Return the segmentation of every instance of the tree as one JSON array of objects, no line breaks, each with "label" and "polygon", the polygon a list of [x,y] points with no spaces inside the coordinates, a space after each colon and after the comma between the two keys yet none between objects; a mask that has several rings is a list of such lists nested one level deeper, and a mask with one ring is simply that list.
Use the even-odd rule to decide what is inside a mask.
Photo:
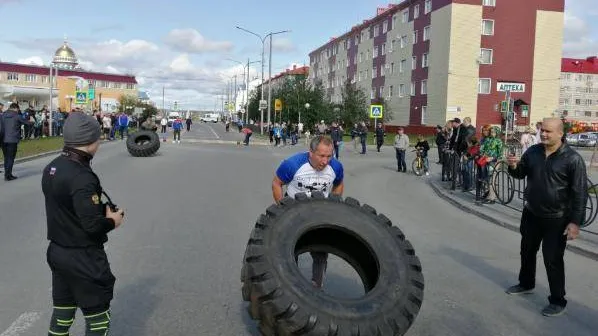
[{"label": "tree", "polygon": [[365,93],[348,80],[344,84],[344,85],[341,91],[342,102],[340,105],[340,116],[346,128],[362,121],[365,121],[369,118],[368,111],[369,106],[367,97]]},{"label": "tree", "polygon": [[146,103],[138,102],[135,107],[139,107],[143,109],[142,115],[140,119],[145,120],[149,117],[150,117],[154,116],[158,114],[158,109],[154,106]]},{"label": "tree", "polygon": [[[372,99],[372,104],[378,105],[382,105],[383,107],[383,115],[382,122],[386,123],[387,122],[392,120],[393,118],[393,114],[394,112],[391,107],[387,100],[382,98],[377,98],[373,100]],[[380,120],[376,121],[380,123]]]},{"label": "tree", "polygon": [[124,94],[119,97],[119,102],[118,111],[120,112],[124,112],[128,114],[132,114],[132,109],[126,109],[127,106],[132,107],[136,107],[138,103],[138,97],[134,95],[128,94]]}]

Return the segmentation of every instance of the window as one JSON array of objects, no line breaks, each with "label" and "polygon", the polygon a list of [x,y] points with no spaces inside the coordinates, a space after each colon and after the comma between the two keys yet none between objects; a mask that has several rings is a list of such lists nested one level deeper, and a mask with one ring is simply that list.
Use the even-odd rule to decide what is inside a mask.
[{"label": "window", "polygon": [[406,47],[407,41],[407,36],[402,36],[400,40],[400,45],[401,49]]},{"label": "window", "polygon": [[358,77],[358,81],[361,81],[362,79],[362,75],[363,71],[359,71]]},{"label": "window", "polygon": [[389,86],[388,97],[392,97],[393,96],[393,92],[394,88],[391,84],[391,86]]},{"label": "window", "polygon": [[422,95],[426,95],[427,93],[427,80],[422,80],[421,83],[421,93]]},{"label": "window", "polygon": [[378,56],[378,46],[374,46],[373,51],[373,58],[379,57]]},{"label": "window", "polygon": [[424,28],[423,33],[423,41],[426,41],[430,39],[430,26],[428,26]]},{"label": "window", "polygon": [[489,36],[494,35],[494,20],[483,20],[482,23],[482,35],[487,35]]},{"label": "window", "polygon": [[411,82],[410,94],[411,96],[415,96],[416,92],[415,87],[415,83],[413,82]]},{"label": "window", "polygon": [[395,64],[396,63],[392,62],[390,68],[390,73],[391,75],[394,74]]},{"label": "window", "polygon": [[394,38],[391,42],[389,50],[389,52],[393,52],[393,51],[396,47],[396,41]]},{"label": "window", "polygon": [[361,52],[358,57],[359,59],[359,63],[361,63],[363,59],[363,52]]},{"label": "window", "polygon": [[407,23],[409,20],[409,12],[410,11],[406,10],[402,12],[402,23]]},{"label": "window", "polygon": [[413,56],[412,59],[412,70],[418,69],[417,68],[417,56]]},{"label": "window", "polygon": [[416,29],[413,33],[413,44],[416,44],[418,40],[418,32]]},{"label": "window", "polygon": [[374,99],[375,97],[375,92],[376,92],[375,88],[372,88],[371,91],[370,99]]},{"label": "window", "polygon": [[388,22],[386,21],[384,21],[383,24],[382,32],[383,34],[387,32],[388,30]]},{"label": "window", "polygon": [[405,84],[400,84],[399,87],[399,97],[403,97],[405,94]]},{"label": "window", "polygon": [[36,75],[30,74],[26,74],[25,77],[25,81],[28,82],[36,82],[37,80],[37,79]]},{"label": "window", "polygon": [[481,65],[482,64],[492,64],[493,62],[493,50],[491,49],[481,49],[480,56]]},{"label": "window", "polygon": [[420,5],[418,4],[414,6],[414,12],[413,16],[415,20],[416,19],[419,17],[420,13]]},{"label": "window", "polygon": [[379,25],[375,25],[377,26],[374,26],[374,35],[372,36],[377,37],[379,34]]},{"label": "window", "polygon": [[496,0],[483,0],[483,6],[488,6],[495,7],[496,5]]},{"label": "window", "polygon": [[19,79],[18,73],[7,73],[7,80],[10,81],[18,81]]},{"label": "window", "polygon": [[491,79],[489,78],[481,78],[479,79],[478,90],[479,94],[490,94],[491,92]]},{"label": "window", "polygon": [[422,106],[421,109],[421,124],[424,125],[426,124],[427,116],[427,106]]},{"label": "window", "polygon": [[381,99],[384,95],[384,86],[381,86],[379,89],[379,96]]},{"label": "window", "polygon": [[377,74],[377,69],[375,65],[372,69],[372,78],[376,78]]},{"label": "window", "polygon": [[399,68],[399,72],[402,73],[403,73],[405,68],[406,68],[406,60],[404,59],[402,60],[401,60]]},{"label": "window", "polygon": [[384,77],[386,73],[385,68],[386,70],[386,65],[384,64],[383,63],[380,67],[380,76],[383,77]]},{"label": "window", "polygon": [[392,25],[391,29],[394,29],[392,28],[396,27],[396,22],[397,16],[395,15],[393,15],[392,20]]},{"label": "window", "polygon": [[386,53],[386,43],[383,43],[381,47],[381,55],[385,55]]},{"label": "window", "polygon": [[427,14],[431,12],[432,10],[432,0],[425,0],[424,7],[424,14]]},{"label": "window", "polygon": [[422,68],[424,68],[428,67],[428,53],[424,53],[422,56]]}]

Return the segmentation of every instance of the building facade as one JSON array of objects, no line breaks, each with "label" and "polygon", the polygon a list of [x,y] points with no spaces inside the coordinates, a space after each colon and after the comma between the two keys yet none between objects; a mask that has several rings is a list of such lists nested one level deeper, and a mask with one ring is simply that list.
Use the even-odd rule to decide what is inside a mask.
[{"label": "building facade", "polygon": [[561,81],[558,114],[567,119],[588,122],[594,124],[598,124],[598,57],[593,56],[586,59],[579,59],[563,58],[561,69]]},{"label": "building facade", "polygon": [[456,117],[469,117],[478,128],[485,124],[502,125],[506,119],[500,111],[500,104],[505,98],[505,92],[499,91],[499,83],[524,84],[525,92],[512,93],[516,123],[520,126],[532,124],[544,117],[553,115],[558,106],[559,81],[564,19],[564,0],[407,0],[378,9],[375,17],[353,27],[342,36],[334,38],[310,53],[310,81],[321,81],[332,101],[340,102],[342,84],[348,80],[369,95],[373,102],[385,101],[392,111],[394,119],[386,125],[401,125],[424,131]]},{"label": "building facade", "polygon": [[[272,81],[272,90],[273,92],[281,88],[287,81],[291,81],[303,79],[307,78],[309,74],[309,66],[304,66],[298,67],[294,64],[293,67],[285,70],[274,76],[270,80],[266,79],[264,82],[265,90],[268,90],[268,86],[270,81]],[[258,91],[260,86],[262,85],[258,85]]]},{"label": "building facade", "polygon": [[[52,104],[55,108],[59,107],[64,111],[69,111],[78,106],[91,110],[96,109],[106,111],[113,111],[117,109],[119,98],[123,95],[130,95],[138,97],[137,81],[134,76],[113,74],[85,71],[79,67],[76,55],[66,42],[56,51],[52,65],[55,69],[53,82],[54,86],[52,97]],[[24,110],[29,104],[39,109],[44,105],[50,105],[50,67],[46,66],[28,65],[4,62],[0,62],[0,101],[18,102]],[[84,105],[78,105],[75,98],[76,88],[83,83],[87,86],[92,86],[95,90],[95,98]]]}]

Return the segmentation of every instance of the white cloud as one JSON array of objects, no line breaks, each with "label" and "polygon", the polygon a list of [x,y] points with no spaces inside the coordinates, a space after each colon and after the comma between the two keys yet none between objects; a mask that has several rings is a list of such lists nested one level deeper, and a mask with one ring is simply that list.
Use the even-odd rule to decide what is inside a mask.
[{"label": "white cloud", "polygon": [[[272,43],[272,48],[273,52],[284,53],[293,52],[297,49],[290,39],[286,38],[273,38]],[[265,44],[265,50],[269,50],[269,39]]]},{"label": "white cloud", "polygon": [[594,19],[591,17],[596,15],[596,11],[592,12],[588,12],[588,8],[594,8],[590,5],[593,4],[594,0],[576,0],[574,1],[568,1],[565,12],[563,53],[564,57],[584,58],[598,54],[598,41],[595,36],[594,26],[593,28],[589,21]]},{"label": "white cloud", "polygon": [[42,58],[43,57],[37,56],[31,56],[33,57],[29,57],[17,60],[17,63],[29,65],[37,65],[42,66],[45,64]]},{"label": "white cloud", "polygon": [[166,44],[176,50],[191,53],[220,52],[226,52],[232,50],[233,44],[227,41],[212,41],[207,39],[194,29],[174,29],[168,33],[164,40]]}]

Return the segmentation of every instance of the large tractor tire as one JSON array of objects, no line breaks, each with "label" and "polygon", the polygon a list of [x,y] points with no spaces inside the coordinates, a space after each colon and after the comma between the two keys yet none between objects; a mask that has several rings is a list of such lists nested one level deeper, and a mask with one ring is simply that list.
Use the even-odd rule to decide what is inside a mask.
[{"label": "large tractor tire", "polygon": [[[422,305],[424,293],[424,280],[420,262],[413,248],[399,228],[393,227],[391,221],[367,204],[362,205],[355,199],[336,196],[325,197],[321,192],[312,192],[312,198],[300,193],[294,198],[284,198],[279,205],[272,205],[259,217],[248,242],[241,274],[243,298],[249,302],[249,313],[253,319],[260,320],[259,327],[263,335],[272,336],[309,335],[313,336],[404,335],[413,323]],[[297,257],[306,252],[320,252],[333,253],[348,262],[358,273],[365,288],[365,295],[356,299],[343,299],[335,298],[316,288],[301,273],[296,261]]]},{"label": "large tractor tire", "polygon": [[160,139],[157,133],[152,131],[148,131],[142,130],[129,135],[126,142],[127,149],[130,154],[135,157],[148,157],[154,155],[159,149],[161,144]]}]

